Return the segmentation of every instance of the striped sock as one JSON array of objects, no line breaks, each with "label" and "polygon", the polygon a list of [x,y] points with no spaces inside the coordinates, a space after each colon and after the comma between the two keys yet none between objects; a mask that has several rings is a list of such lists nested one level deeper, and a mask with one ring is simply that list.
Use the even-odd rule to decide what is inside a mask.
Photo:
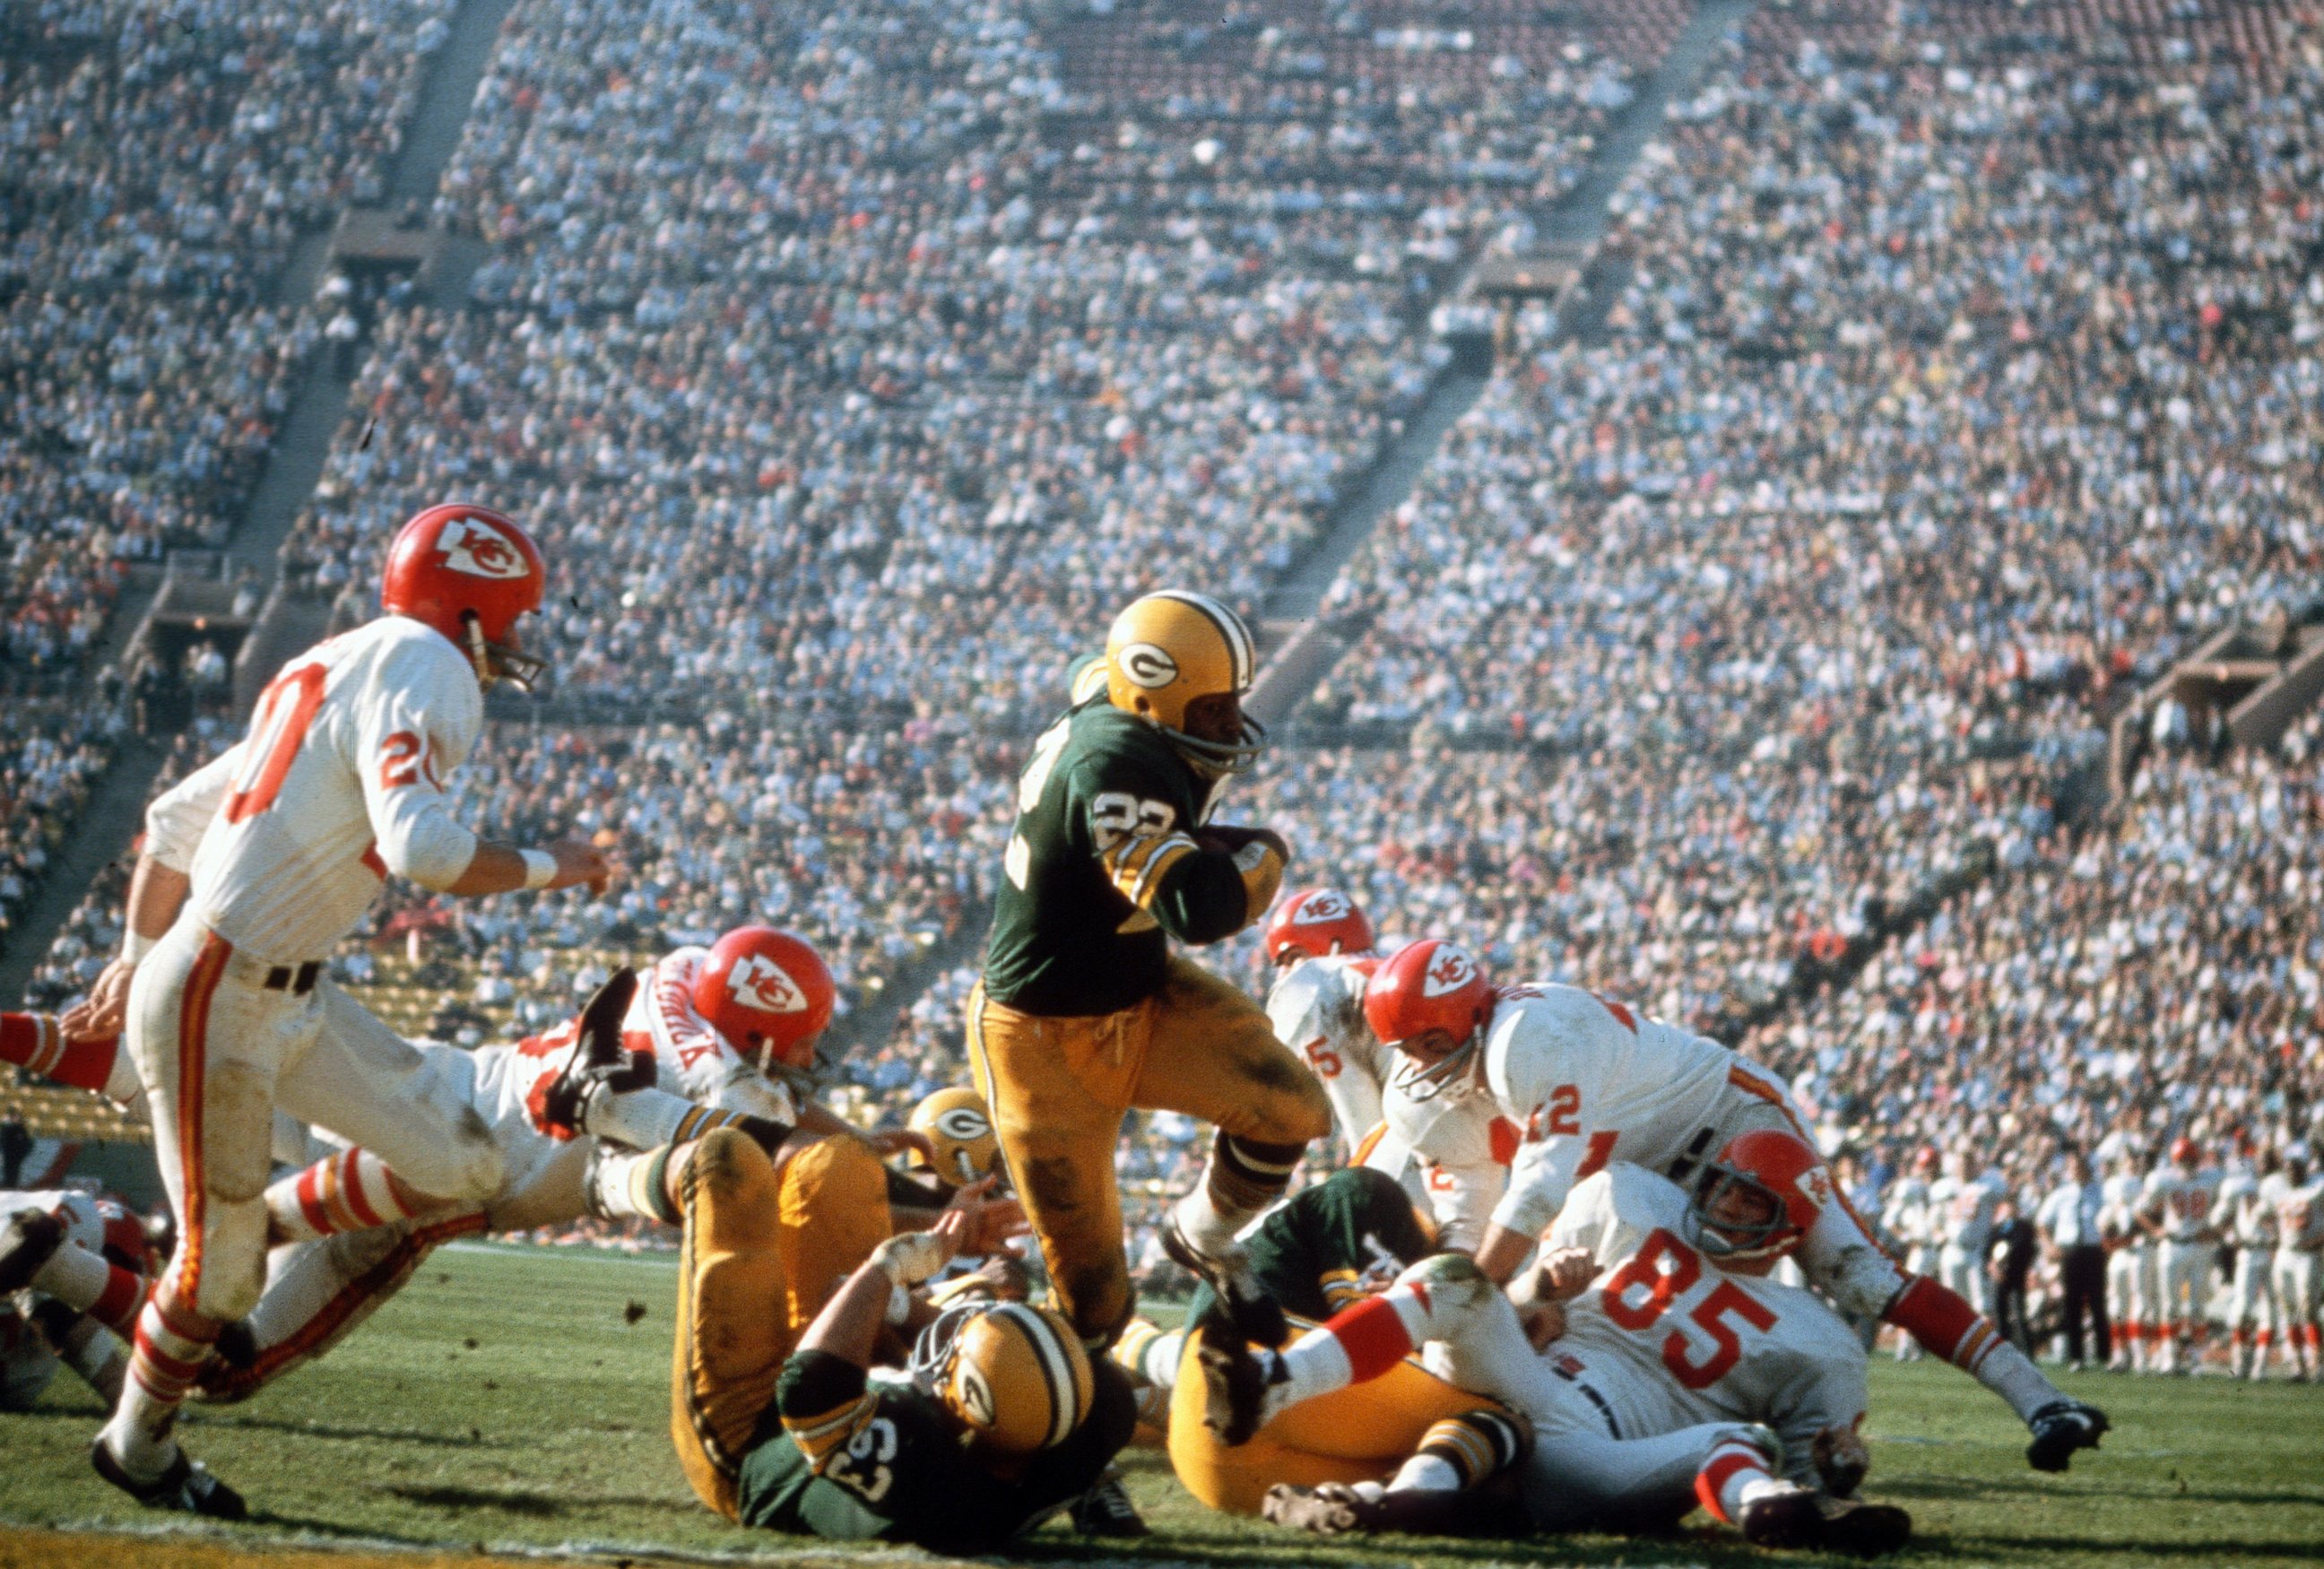
[{"label": "striped sock", "polygon": [[673,1182],[682,1174],[695,1144],[667,1146],[640,1153],[618,1153],[603,1149],[592,1164],[586,1180],[586,1202],[590,1214],[601,1219],[648,1218],[673,1225],[683,1225],[683,1212],[669,1190]]},{"label": "striped sock", "polygon": [[1748,1493],[1755,1485],[1773,1481],[1765,1454],[1755,1444],[1741,1439],[1726,1439],[1716,1445],[1698,1472],[1695,1481],[1696,1497],[1703,1509],[1721,1523],[1733,1525],[1739,1517]]},{"label": "striped sock", "polygon": [[118,1457],[133,1474],[154,1474],[168,1464],[174,1447],[169,1436],[176,1415],[222,1326],[178,1305],[173,1278],[149,1298],[136,1323],[128,1375],[118,1407],[106,1430]]},{"label": "striped sock", "polygon": [[[62,1037],[55,1016],[42,1013],[0,1012],[0,1062],[13,1064],[61,1085],[108,1094],[121,1100],[113,1083],[116,1068],[127,1066],[119,1050],[119,1037],[67,1042]],[[128,1074],[130,1094],[137,1093],[138,1085],[133,1067]]]},{"label": "striped sock", "polygon": [[270,1186],[264,1196],[270,1217],[270,1240],[275,1243],[316,1240],[412,1218],[445,1204],[410,1187],[372,1152],[357,1148],[325,1158]]},{"label": "striped sock", "polygon": [[1389,1483],[1388,1491],[1462,1491],[1480,1485],[1517,1463],[1527,1451],[1527,1431],[1502,1412],[1481,1409],[1435,1422],[1425,1432],[1419,1446]]},{"label": "striped sock", "polygon": [[143,1278],[107,1261],[102,1255],[68,1241],[32,1276],[32,1286],[78,1311],[86,1313],[126,1339],[134,1334],[145,1295]]}]

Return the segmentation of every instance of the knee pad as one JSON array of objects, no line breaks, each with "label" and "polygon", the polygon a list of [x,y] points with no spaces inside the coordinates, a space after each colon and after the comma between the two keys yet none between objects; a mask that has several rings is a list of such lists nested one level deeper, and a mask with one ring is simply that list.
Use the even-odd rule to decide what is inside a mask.
[{"label": "knee pad", "polygon": [[688,1199],[698,1195],[718,1203],[731,1203],[761,1197],[772,1202],[776,1186],[775,1167],[754,1140],[738,1130],[719,1129],[697,1142],[686,1165],[682,1186]]}]

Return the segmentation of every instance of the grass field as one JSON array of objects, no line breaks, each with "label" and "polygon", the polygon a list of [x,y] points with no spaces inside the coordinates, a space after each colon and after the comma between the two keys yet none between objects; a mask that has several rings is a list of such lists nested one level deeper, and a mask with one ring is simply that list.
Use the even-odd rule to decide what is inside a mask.
[{"label": "grass field", "polygon": [[[819,1564],[919,1555],[836,1550],[727,1527],[694,1503],[665,1436],[673,1269],[665,1262],[585,1255],[469,1250],[440,1252],[401,1298],[334,1354],[243,1407],[191,1415],[184,1430],[190,1449],[250,1497],[257,1519],[185,1546],[36,1537],[28,1527],[150,1528],[165,1518],[135,1509],[93,1478],[84,1453],[99,1415],[86,1389],[61,1374],[39,1411],[0,1420],[0,1569],[54,1561],[217,1565],[232,1562],[231,1546],[426,1546],[456,1552],[586,1547],[619,1553],[754,1556]],[[2324,1564],[2324,1388],[2082,1377],[2071,1389],[2110,1408],[2117,1431],[2067,1477],[2039,1477],[2022,1463],[2023,1432],[1990,1398],[1949,1369],[1875,1365],[1871,1496],[1911,1508],[1920,1534],[1902,1560],[2049,1566]],[[1132,1490],[1157,1534],[1143,1544],[1088,1544],[1054,1525],[1028,1541],[1017,1560],[1276,1565],[1389,1563],[1423,1569],[1480,1569],[1499,1564],[1716,1564],[1775,1562],[1707,1524],[1671,1539],[1434,1543],[1398,1538],[1344,1548],[1204,1511],[1178,1489],[1159,1455],[1128,1454]]]}]

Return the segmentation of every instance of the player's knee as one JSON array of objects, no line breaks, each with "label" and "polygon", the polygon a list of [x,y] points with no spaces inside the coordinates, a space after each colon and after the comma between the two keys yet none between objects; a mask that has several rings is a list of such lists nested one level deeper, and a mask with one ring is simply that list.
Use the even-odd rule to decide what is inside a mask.
[{"label": "player's knee", "polygon": [[685,1181],[688,1194],[718,1204],[768,1200],[770,1213],[775,1186],[774,1167],[758,1143],[738,1129],[722,1128],[697,1141],[687,1161]]},{"label": "player's knee", "polygon": [[1498,1292],[1499,1288],[1469,1255],[1452,1252],[1435,1253],[1405,1269],[1397,1278],[1397,1284],[1416,1286],[1432,1296],[1439,1307],[1462,1307],[1471,1306]]}]

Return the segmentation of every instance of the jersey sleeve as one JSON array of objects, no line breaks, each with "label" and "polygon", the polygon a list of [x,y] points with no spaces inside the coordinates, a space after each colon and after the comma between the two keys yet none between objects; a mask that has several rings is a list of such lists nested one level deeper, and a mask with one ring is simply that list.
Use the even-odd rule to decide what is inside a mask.
[{"label": "jersey sleeve", "polygon": [[694,1005],[694,982],[708,952],[691,945],[676,950],[654,964],[634,1002],[630,1025],[634,1029],[639,1011],[659,1062],[675,1079],[678,1094],[703,1104],[791,1121],[795,1109],[751,1062],[740,1056]]},{"label": "jersey sleeve", "polygon": [[778,1381],[776,1401],[783,1428],[817,1475],[825,1474],[844,1453],[849,1441],[869,1426],[877,1411],[877,1398],[868,1386],[865,1370],[844,1358],[811,1349],[793,1355],[784,1365]]},{"label": "jersey sleeve", "polygon": [[177,783],[151,804],[146,811],[144,855],[179,872],[190,872],[202,837],[219,809],[245,752],[247,742],[237,742],[233,747]]},{"label": "jersey sleeve", "polygon": [[1487,1081],[1504,1112],[1524,1132],[1493,1221],[1508,1230],[1536,1236],[1556,1217],[1574,1183],[1605,1165],[1619,1131],[1598,1126],[1606,1080],[1603,1030],[1621,1029],[1604,1004],[1590,994],[1572,988],[1554,988],[1551,996],[1527,999],[1515,1016],[1497,1021],[1487,1045]]},{"label": "jersey sleeve", "polygon": [[1257,917],[1233,853],[1200,846],[1174,800],[1183,797],[1140,759],[1115,751],[1085,759],[1073,771],[1066,803],[1074,841],[1085,844],[1113,887],[1181,942],[1195,945],[1213,943],[1239,931]]},{"label": "jersey sleeve", "polygon": [[1611,1169],[1591,1176],[1575,1186],[1548,1229],[1547,1251],[1578,1248],[1589,1251],[1602,1269],[1614,1262],[1618,1242],[1619,1216],[1616,1195],[1616,1171]]},{"label": "jersey sleeve", "polygon": [[[360,781],[379,856],[389,871],[438,891],[448,889],[469,867],[479,842],[478,835],[452,815],[442,780],[466,761],[476,740],[481,705],[471,676],[445,643],[440,649],[414,640],[388,652],[373,678],[373,687],[355,702],[348,761]],[[454,680],[468,683],[464,692]]]}]

